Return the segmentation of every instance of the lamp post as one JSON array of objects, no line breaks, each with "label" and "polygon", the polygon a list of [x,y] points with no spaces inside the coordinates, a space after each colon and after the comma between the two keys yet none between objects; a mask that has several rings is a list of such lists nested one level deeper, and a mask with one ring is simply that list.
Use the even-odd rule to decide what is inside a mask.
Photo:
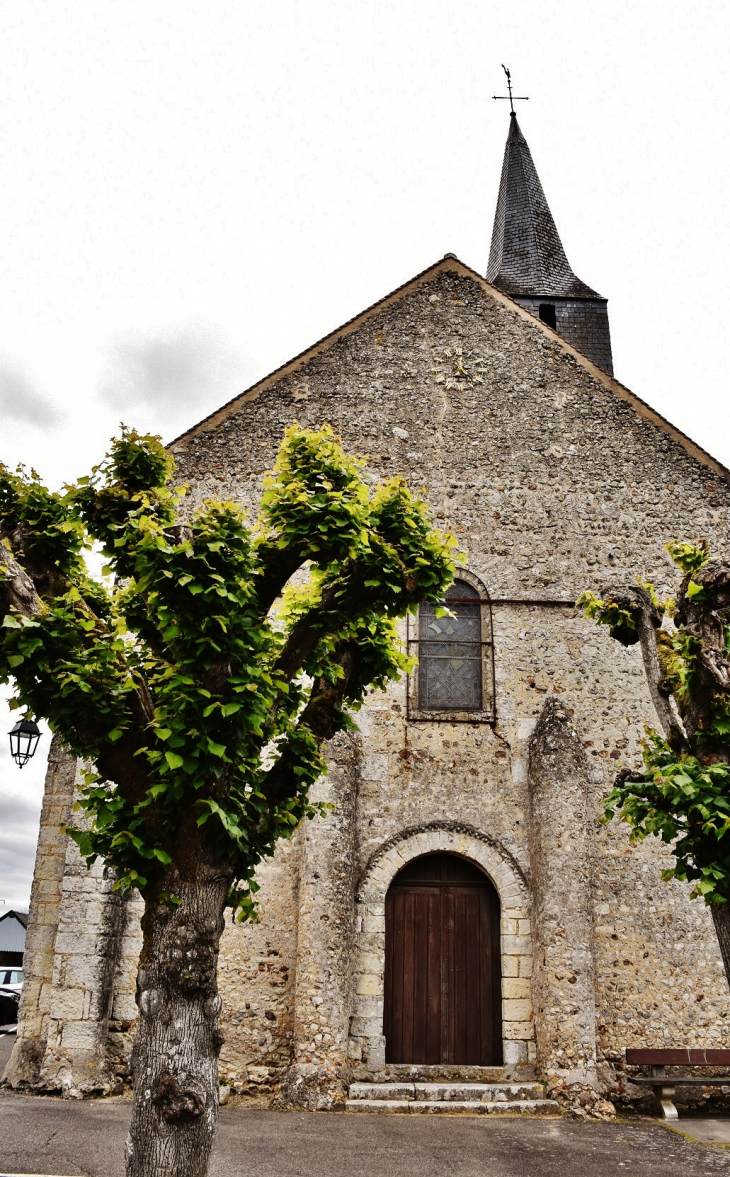
[{"label": "lamp post", "polygon": [[40,729],[34,721],[24,717],[16,723],[9,734],[11,753],[12,757],[21,769],[32,757],[36,750],[40,736]]}]

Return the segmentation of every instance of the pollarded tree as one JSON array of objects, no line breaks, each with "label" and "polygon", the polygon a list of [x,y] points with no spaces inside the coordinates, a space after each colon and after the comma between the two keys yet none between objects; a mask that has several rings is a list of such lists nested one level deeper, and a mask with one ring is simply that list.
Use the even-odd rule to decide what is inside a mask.
[{"label": "pollarded tree", "polygon": [[[45,718],[72,752],[89,764],[80,804],[91,822],[87,831],[69,831],[89,863],[101,856],[122,888],[137,887],[144,897],[143,942],[137,985],[139,1020],[133,1055],[134,1107],[128,1143],[128,1177],[201,1177],[207,1172],[218,1107],[219,999],[216,978],[217,951],[227,904],[250,912],[256,865],[318,807],[308,802],[308,789],[324,770],[323,743],[348,726],[367,689],[383,687],[407,668],[395,623],[422,599],[437,603],[454,576],[453,539],[432,529],[426,507],[399,478],[371,488],[362,460],[346,455],[328,428],[315,432],[287,431],[254,528],[234,502],[210,502],[186,518],[184,489],[172,489],[173,460],[157,439],[124,429],[102,465],[62,493],[50,493],[34,475],[0,469],[0,679],[13,684],[15,705]],[[113,588],[88,577],[82,552],[91,539],[103,545]],[[307,565],[308,573],[292,588],[292,576]]]},{"label": "pollarded tree", "polygon": [[[643,771],[621,770],[605,803],[605,820],[617,815],[630,826],[632,841],[655,835],[671,846],[676,865],[662,872],[665,879],[691,880],[693,898],[702,897],[710,907],[726,973],[730,985],[730,562],[711,558],[706,542],[700,544],[668,543],[666,548],[684,575],[676,599],[658,600],[652,584],[640,582],[634,587],[606,588],[600,598],[587,591],[578,600],[586,615],[609,627],[611,635],[625,646],[640,643],[648,683],[664,735],[647,728]],[[665,616],[673,621],[672,629],[662,626]]]}]

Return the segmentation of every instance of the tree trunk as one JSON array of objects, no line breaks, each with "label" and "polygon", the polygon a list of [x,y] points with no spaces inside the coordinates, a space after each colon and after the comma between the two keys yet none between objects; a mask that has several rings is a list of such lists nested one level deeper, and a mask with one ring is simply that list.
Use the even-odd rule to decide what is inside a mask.
[{"label": "tree trunk", "polygon": [[[140,1015],[132,1058],[134,1106],[127,1144],[127,1177],[206,1177],[218,1114],[218,1056],[222,1040],[217,1024],[221,1003],[217,990],[217,958],[225,903],[231,880],[230,870],[206,861],[205,847],[198,845],[189,868],[170,868],[152,895],[148,895],[142,924],[144,937],[137,983],[137,999]],[[177,906],[159,901],[164,892],[181,901]]]},{"label": "tree trunk", "polygon": [[730,987],[730,901],[723,904],[710,904],[711,911],[723,961],[727,981]]}]

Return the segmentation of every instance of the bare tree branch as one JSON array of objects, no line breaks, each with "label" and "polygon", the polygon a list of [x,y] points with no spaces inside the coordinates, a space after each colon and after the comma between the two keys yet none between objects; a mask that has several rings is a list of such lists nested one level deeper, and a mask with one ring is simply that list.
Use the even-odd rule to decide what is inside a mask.
[{"label": "bare tree branch", "polygon": [[257,550],[263,571],[254,579],[262,616],[268,613],[277,597],[281,595],[286,584],[305,562],[303,555],[303,544],[294,545],[289,548],[280,549],[274,544],[262,544]]},{"label": "bare tree branch", "polygon": [[646,677],[652,699],[664,733],[670,744],[681,747],[687,743],[687,734],[673,694],[662,685],[664,677],[659,659],[656,636],[661,624],[661,615],[653,603],[647,590],[638,586],[621,586],[602,590],[601,595],[607,602],[611,602],[628,611],[634,620],[643,658]]},{"label": "bare tree branch", "polygon": [[[306,726],[318,741],[330,740],[339,728],[337,712],[348,692],[358,668],[359,649],[356,643],[345,643],[337,653],[335,660],[344,674],[333,683],[323,678],[316,679],[307,704],[301,714],[298,726]],[[287,747],[266,775],[261,788],[270,805],[275,805],[291,792],[291,778],[294,761]]]},{"label": "bare tree branch", "polygon": [[0,539],[0,604],[6,613],[13,609],[30,618],[36,616],[42,610],[42,603],[32,580],[21,566],[16,561],[10,548]]},{"label": "bare tree branch", "polygon": [[[730,622],[730,568],[726,562],[712,560],[684,579],[680,591],[677,615],[687,630],[699,643],[697,657],[709,681],[716,690],[730,693],[730,665],[725,648],[725,628]],[[691,598],[687,592],[690,581],[701,586],[703,593]]]}]

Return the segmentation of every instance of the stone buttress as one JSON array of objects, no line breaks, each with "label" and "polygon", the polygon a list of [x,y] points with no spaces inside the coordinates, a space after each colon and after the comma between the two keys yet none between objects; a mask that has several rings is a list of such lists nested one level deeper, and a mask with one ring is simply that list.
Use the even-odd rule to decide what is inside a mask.
[{"label": "stone buttress", "polygon": [[588,760],[565,704],[552,697],[544,704],[529,745],[530,827],[534,937],[533,994],[536,1016],[538,1069],[554,1089],[598,1085],[596,1069],[596,1008],[593,918],[591,825]]}]

